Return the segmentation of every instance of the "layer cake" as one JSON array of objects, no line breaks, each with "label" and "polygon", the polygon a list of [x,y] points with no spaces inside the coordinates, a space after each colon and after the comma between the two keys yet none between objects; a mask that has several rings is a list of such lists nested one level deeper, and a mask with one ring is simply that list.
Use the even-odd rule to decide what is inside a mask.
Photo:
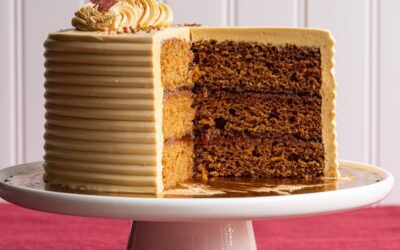
[{"label": "layer cake", "polygon": [[[317,178],[338,176],[335,136],[335,81],[333,71],[333,40],[329,32],[324,30],[287,28],[248,28],[169,27],[172,13],[168,6],[152,1],[125,1],[118,1],[107,11],[99,11],[101,6],[90,3],[77,12],[73,22],[76,29],[51,33],[45,43],[46,89],[45,179],[49,184],[61,185],[74,189],[107,192],[158,193],[188,179],[229,178],[233,177],[254,178],[272,177],[281,178]],[[90,15],[111,16],[115,17],[105,24],[104,17],[100,26],[87,21]],[[152,6],[158,10],[158,16],[152,19],[150,14]]]}]

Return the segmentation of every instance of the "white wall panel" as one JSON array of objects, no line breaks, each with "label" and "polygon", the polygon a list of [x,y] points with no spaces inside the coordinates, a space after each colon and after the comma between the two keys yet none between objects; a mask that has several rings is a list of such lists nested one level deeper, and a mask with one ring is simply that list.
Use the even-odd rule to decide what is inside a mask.
[{"label": "white wall panel", "polygon": [[[400,7],[400,1],[396,0],[385,0],[380,2],[378,15],[380,19],[379,26],[380,38],[378,42],[379,48],[379,60],[380,64],[378,77],[379,81],[378,97],[380,101],[379,110],[379,128],[378,133],[379,151],[378,157],[380,165],[394,173],[398,183],[400,180],[400,114],[400,82],[399,71],[400,65],[399,61],[400,55],[400,30],[399,32],[400,17],[399,13]],[[386,202],[400,202],[400,185],[397,186]]]},{"label": "white wall panel", "polygon": [[307,7],[307,21],[308,27],[319,27],[331,30],[336,40],[335,48],[336,52],[335,58],[336,62],[335,66],[337,83],[337,125],[339,157],[343,159],[362,161],[369,160],[364,150],[369,139],[364,137],[369,135],[367,122],[368,108],[365,104],[366,93],[368,93],[368,79],[366,79],[366,59],[367,61],[365,36],[367,36],[366,31],[366,5],[368,2],[364,0],[339,0],[331,1],[309,0]]},{"label": "white wall panel", "polygon": [[236,24],[242,26],[296,26],[298,21],[297,19],[298,11],[298,4],[299,0],[282,0],[278,1],[274,0],[236,0]]},{"label": "white wall panel", "polygon": [[0,9],[2,12],[0,15],[0,34],[8,34],[6,35],[2,35],[0,41],[0,115],[1,119],[0,126],[0,168],[10,165],[15,163],[15,123],[14,114],[15,116],[15,108],[14,81],[13,83],[15,65],[14,54],[14,16],[13,17],[14,9],[14,0],[2,0],[0,3]]},{"label": "white wall panel", "polygon": [[24,114],[24,132],[25,136],[24,145],[25,156],[24,161],[28,162],[41,160],[43,155],[44,113],[44,97],[43,99],[44,90],[43,86],[44,82],[44,59],[43,55],[44,51],[43,44],[49,32],[56,31],[62,28],[71,27],[70,22],[75,11],[80,7],[81,0],[45,0],[37,1],[25,0],[23,5],[24,27],[24,42],[23,46],[25,55],[24,58],[24,95],[25,99]]},{"label": "white wall panel", "polygon": [[227,13],[226,9],[228,5],[228,0],[170,0],[165,0],[166,3],[173,9],[174,13],[174,23],[178,24],[191,23],[197,23],[210,26],[219,26],[226,25],[227,19]]}]

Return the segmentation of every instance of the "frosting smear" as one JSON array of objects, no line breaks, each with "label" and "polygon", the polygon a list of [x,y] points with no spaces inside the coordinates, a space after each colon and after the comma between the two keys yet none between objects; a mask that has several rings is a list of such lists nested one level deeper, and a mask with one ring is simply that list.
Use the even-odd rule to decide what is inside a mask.
[{"label": "frosting smear", "polygon": [[171,9],[168,5],[152,0],[114,0],[112,6],[103,5],[98,3],[99,1],[92,2],[85,5],[79,10],[75,14],[74,18],[72,20],[72,24],[77,30],[86,31],[108,31],[120,33],[130,33],[135,32],[141,29],[145,29],[151,27],[158,28],[162,28],[170,26],[173,20],[173,14]]}]

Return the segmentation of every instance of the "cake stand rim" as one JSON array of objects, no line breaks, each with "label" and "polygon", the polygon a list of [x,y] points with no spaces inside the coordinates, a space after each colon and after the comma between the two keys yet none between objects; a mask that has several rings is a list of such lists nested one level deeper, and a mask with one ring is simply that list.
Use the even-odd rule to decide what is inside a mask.
[{"label": "cake stand rim", "polygon": [[[0,180],[0,192],[3,185],[9,186],[18,189],[28,190],[34,192],[47,193],[49,192],[62,194],[67,195],[102,198],[107,199],[128,199],[151,200],[172,200],[176,201],[183,200],[181,201],[194,200],[222,200],[227,199],[231,200],[238,199],[264,199],[266,198],[271,199],[280,198],[284,195],[276,196],[265,196],[243,197],[235,197],[201,198],[174,198],[162,197],[158,198],[148,197],[134,197],[106,195],[86,194],[76,193],[60,192],[49,190],[41,190],[32,188],[22,187],[17,187]],[[384,181],[394,182],[394,175],[387,170],[383,168],[370,164],[356,161],[346,160],[339,160],[339,167],[343,164],[350,164],[353,166],[351,168],[363,169],[368,168],[373,172],[383,177],[381,181],[374,183],[362,186],[348,188],[337,190],[330,190],[326,191],[318,192],[295,194],[291,194],[285,197],[291,196],[290,197],[322,193],[333,192],[342,192],[346,190],[351,190],[363,188],[366,186],[376,185]],[[39,164],[41,165],[45,162],[41,161],[19,164],[1,169],[0,170],[0,174],[14,168],[21,168],[29,166]]]},{"label": "cake stand rim", "polygon": [[[349,165],[353,168],[366,169],[381,176],[382,180],[378,182],[362,186],[343,189],[339,190],[277,196],[217,198],[157,198],[135,197],[125,197],[94,195],[79,194],[41,190],[30,188],[13,186],[0,179],[0,197],[15,204],[31,209],[48,212],[80,216],[131,219],[146,221],[198,221],[210,219],[255,219],[300,216],[343,211],[371,205],[382,200],[389,195],[394,185],[394,177],[389,171],[373,165],[354,161],[340,160],[340,165]],[[36,164],[42,164],[42,161],[16,165],[0,170],[0,174],[13,170],[26,168]],[[319,206],[304,206],[306,201],[315,202]],[[284,204],[298,205],[299,211],[293,208],[289,209]],[[339,204],[329,202],[330,199],[339,199]],[[318,201],[324,200],[333,206],[330,207]],[[120,206],[128,210],[123,212],[114,207]],[[82,208],[82,204],[89,205],[88,209]],[[38,204],[38,199],[48,205]],[[66,207],[64,208],[55,201],[63,203]],[[279,204],[282,204],[282,210],[279,212]],[[212,211],[202,211],[208,208]],[[259,209],[252,207],[257,205]],[[79,205],[76,209],[74,205]],[[243,208],[243,213],[239,210]],[[274,211],[268,210],[269,207]],[[262,208],[267,210],[263,212]]]}]

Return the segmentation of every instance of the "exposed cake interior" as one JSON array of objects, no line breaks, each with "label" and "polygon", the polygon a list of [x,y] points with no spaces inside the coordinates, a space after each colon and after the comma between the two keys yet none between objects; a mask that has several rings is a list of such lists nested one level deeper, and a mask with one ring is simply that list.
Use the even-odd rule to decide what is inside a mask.
[{"label": "exposed cake interior", "polygon": [[193,59],[193,54],[190,48],[190,42],[183,39],[174,38],[164,41],[161,46],[160,64],[161,68],[161,79],[163,90],[163,124],[162,126],[164,141],[162,160],[163,168],[163,183],[165,188],[171,187],[187,179],[192,177],[194,160],[192,135],[193,127],[193,121],[195,113],[192,107],[193,99],[193,94],[191,90],[193,85],[189,71],[189,67]]},{"label": "exposed cake interior", "polygon": [[317,178],[321,176],[338,177],[335,137],[335,81],[333,73],[333,40],[329,33],[323,30],[280,28],[190,28],[180,27],[160,31],[140,32],[133,34],[114,34],[78,31],[74,30],[51,33],[45,43],[46,90],[45,179],[50,185],[63,185],[74,189],[113,192],[158,193],[192,177],[292,177]]},{"label": "exposed cake interior", "polygon": [[163,42],[161,57],[162,80],[164,89],[163,106],[163,132],[164,136],[163,169],[164,186],[168,188],[193,176],[205,178],[212,177],[293,177],[316,178],[323,175],[324,167],[324,149],[322,137],[321,112],[322,99],[320,91],[322,84],[321,53],[319,48],[305,46],[260,44],[262,43],[206,40],[195,41],[190,45],[186,40],[173,39]]},{"label": "exposed cake interior", "polygon": [[203,75],[195,82],[193,90],[195,94],[193,106],[196,112],[194,123],[194,170],[196,176],[207,177],[211,176],[262,177],[297,177],[314,178],[323,175],[324,165],[324,148],[322,142],[321,117],[321,97],[320,90],[322,85],[321,54],[319,48],[290,45],[276,45],[247,42],[201,40],[193,43],[192,48],[194,55],[194,63]]}]

